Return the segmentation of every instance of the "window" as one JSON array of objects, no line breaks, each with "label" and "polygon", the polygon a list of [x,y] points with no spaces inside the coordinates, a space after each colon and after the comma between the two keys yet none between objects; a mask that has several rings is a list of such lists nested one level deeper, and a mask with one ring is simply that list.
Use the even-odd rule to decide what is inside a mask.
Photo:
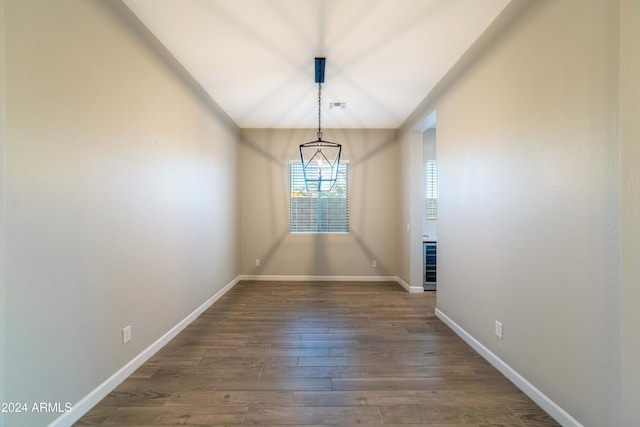
[{"label": "window", "polygon": [[308,189],[305,184],[301,162],[290,162],[290,233],[344,233],[349,232],[349,209],[348,186],[348,163],[342,161],[338,166],[338,175],[336,185],[329,191],[317,192],[317,184],[309,183]]},{"label": "window", "polygon": [[425,210],[427,219],[437,219],[437,163],[434,161],[427,161],[424,168],[425,182],[425,202],[426,200]]}]

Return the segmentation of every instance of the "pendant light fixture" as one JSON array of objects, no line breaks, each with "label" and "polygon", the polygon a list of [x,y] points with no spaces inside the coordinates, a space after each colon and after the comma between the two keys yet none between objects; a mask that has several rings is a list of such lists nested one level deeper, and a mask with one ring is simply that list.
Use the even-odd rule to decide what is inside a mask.
[{"label": "pendant light fixture", "polygon": [[341,153],[341,145],[333,142],[327,141],[322,139],[321,119],[321,107],[322,83],[324,83],[324,79],[326,58],[315,58],[315,82],[318,83],[318,121],[317,140],[305,143],[299,146],[305,184],[307,191],[313,190],[322,191],[330,191],[337,181],[338,169]]}]

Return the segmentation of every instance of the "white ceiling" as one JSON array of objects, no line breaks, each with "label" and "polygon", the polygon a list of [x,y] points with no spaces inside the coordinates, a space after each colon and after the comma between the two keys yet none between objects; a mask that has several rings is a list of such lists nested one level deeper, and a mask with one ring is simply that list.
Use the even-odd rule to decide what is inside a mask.
[{"label": "white ceiling", "polygon": [[[317,127],[318,104],[318,87],[314,79],[314,57],[326,57],[325,82],[322,86],[322,126],[328,128],[397,128],[504,8],[510,0],[124,0],[124,2],[241,128],[283,128]],[[346,109],[328,109],[329,102],[346,102]]]}]

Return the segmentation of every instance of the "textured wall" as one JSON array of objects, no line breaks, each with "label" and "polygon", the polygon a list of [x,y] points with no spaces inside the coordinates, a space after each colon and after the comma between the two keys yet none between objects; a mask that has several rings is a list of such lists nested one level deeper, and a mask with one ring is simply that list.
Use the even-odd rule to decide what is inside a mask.
[{"label": "textured wall", "polygon": [[623,276],[622,291],[623,361],[623,386],[625,407],[623,425],[628,426],[640,426],[640,348],[640,273],[640,120],[640,63],[640,0],[621,0],[621,44],[620,113],[622,185],[621,191],[622,221],[622,272]]},{"label": "textured wall", "polygon": [[[6,181],[2,191],[6,198],[6,326],[5,340],[7,373],[4,379],[7,401],[76,403],[237,276],[236,251],[236,155],[237,131],[234,124],[209,103],[135,20],[125,7],[110,1],[63,0],[54,2],[5,1],[6,79]],[[60,414],[11,415],[5,425],[16,426],[45,425]],[[132,342],[121,345],[121,328],[132,325]]]},{"label": "textured wall", "polygon": [[[6,201],[5,182],[5,176],[4,172],[5,166],[6,135],[5,96],[5,30],[0,30],[0,69],[0,107],[0,169],[3,171],[0,174],[0,207],[0,378],[6,378],[6,366],[5,362],[6,340],[7,333],[5,324],[6,312],[6,297],[5,292],[6,288],[5,259],[6,261],[5,229],[5,205]],[[4,0],[0,0],[0,29],[5,29],[5,7]],[[0,402],[6,402],[5,393],[5,381],[0,380]]]},{"label": "textured wall", "polygon": [[[438,307],[471,334],[584,425],[620,425],[620,280],[618,94],[618,13],[616,5],[603,1],[538,2],[438,100],[438,154],[440,178],[439,257]],[[494,337],[494,320],[504,322],[504,340]]]}]

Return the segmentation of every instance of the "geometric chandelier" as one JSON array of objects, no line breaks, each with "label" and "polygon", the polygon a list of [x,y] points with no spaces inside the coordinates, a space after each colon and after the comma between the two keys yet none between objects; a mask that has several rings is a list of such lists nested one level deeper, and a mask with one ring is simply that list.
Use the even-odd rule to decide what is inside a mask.
[{"label": "geometric chandelier", "polygon": [[305,184],[307,191],[310,189],[319,191],[330,191],[337,181],[338,169],[341,153],[341,145],[328,141],[322,139],[321,120],[321,106],[322,84],[324,81],[324,77],[326,58],[315,58],[315,82],[318,83],[318,121],[317,140],[305,143],[300,145],[300,153]]}]

